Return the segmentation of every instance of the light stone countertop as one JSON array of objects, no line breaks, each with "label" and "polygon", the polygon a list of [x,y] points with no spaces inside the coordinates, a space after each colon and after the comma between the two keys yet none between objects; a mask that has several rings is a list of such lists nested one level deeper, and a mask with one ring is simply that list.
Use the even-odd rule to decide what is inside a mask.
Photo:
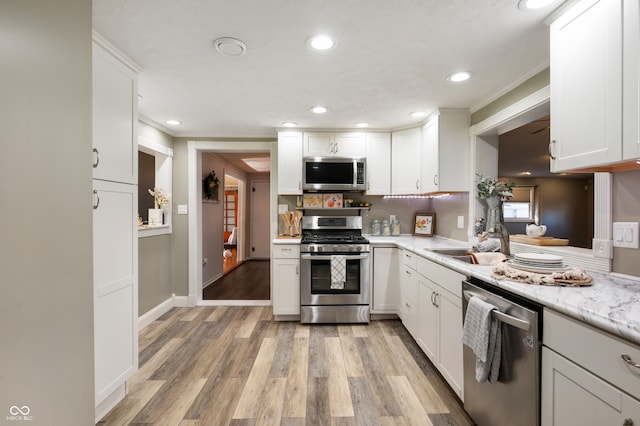
[{"label": "light stone countertop", "polygon": [[[470,248],[469,243],[438,237],[416,237],[409,235],[379,237],[366,235],[372,246],[393,246],[408,250],[467,276],[473,277],[539,303],[547,307],[570,316],[636,344],[640,344],[640,282],[615,275],[587,271],[593,280],[591,286],[577,287],[543,286],[496,279],[491,275],[491,266],[468,264],[430,251],[430,249],[455,248]],[[274,240],[275,244],[287,243],[292,244],[299,243],[299,240],[279,240]]]}]

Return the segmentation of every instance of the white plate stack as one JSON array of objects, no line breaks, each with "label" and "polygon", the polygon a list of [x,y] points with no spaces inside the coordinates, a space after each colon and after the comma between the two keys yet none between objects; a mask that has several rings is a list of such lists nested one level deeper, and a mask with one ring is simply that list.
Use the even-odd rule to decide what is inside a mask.
[{"label": "white plate stack", "polygon": [[507,262],[510,267],[524,271],[544,274],[548,274],[556,272],[563,272],[570,268],[563,263],[563,258],[557,255],[537,253],[515,253],[513,259]]}]

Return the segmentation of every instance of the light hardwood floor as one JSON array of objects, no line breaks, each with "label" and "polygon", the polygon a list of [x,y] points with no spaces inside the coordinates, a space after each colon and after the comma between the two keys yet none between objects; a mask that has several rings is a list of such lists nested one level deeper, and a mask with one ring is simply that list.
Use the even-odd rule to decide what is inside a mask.
[{"label": "light hardwood floor", "polygon": [[304,325],[293,322],[272,321],[271,307],[197,307],[173,309],[141,331],[139,338],[140,369],[129,381],[129,394],[98,424],[113,425],[144,424],[169,425],[473,425],[457,399],[406,331],[398,320],[373,321],[368,325]]}]

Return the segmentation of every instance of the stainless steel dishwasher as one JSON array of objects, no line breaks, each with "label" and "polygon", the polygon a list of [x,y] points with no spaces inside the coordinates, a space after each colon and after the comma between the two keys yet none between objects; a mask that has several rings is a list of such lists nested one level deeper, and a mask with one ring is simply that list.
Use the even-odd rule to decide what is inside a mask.
[{"label": "stainless steel dishwasher", "polygon": [[489,284],[473,279],[463,282],[463,315],[465,315],[470,297],[478,297],[498,308],[491,313],[500,321],[502,336],[501,358],[498,381],[494,383],[487,382],[479,383],[475,377],[476,356],[471,348],[463,346],[464,386],[464,408],[478,426],[532,426],[540,424],[540,369],[542,330],[542,306],[516,295],[507,292]]}]

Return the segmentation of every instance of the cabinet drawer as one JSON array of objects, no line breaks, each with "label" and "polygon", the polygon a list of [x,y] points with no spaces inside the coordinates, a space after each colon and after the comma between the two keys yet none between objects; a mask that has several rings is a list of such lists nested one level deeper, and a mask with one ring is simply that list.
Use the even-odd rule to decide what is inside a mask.
[{"label": "cabinet drawer", "polygon": [[610,383],[637,398],[640,396],[640,368],[630,365],[620,357],[627,354],[633,362],[640,363],[640,347],[571,318],[545,308],[544,315],[543,344],[557,352]]},{"label": "cabinet drawer", "polygon": [[417,298],[417,272],[403,264],[400,269],[400,278],[401,294],[403,299],[407,299],[413,303]]},{"label": "cabinet drawer", "polygon": [[417,272],[436,283],[441,287],[458,297],[462,297],[462,281],[466,279],[465,276],[448,268],[420,256],[417,256]]},{"label": "cabinet drawer", "polygon": [[300,249],[299,245],[273,245],[273,258],[300,258]]},{"label": "cabinet drawer", "polygon": [[400,260],[402,264],[407,266],[415,270],[416,268],[416,260],[418,256],[412,252],[407,250],[402,250],[400,253]]}]

